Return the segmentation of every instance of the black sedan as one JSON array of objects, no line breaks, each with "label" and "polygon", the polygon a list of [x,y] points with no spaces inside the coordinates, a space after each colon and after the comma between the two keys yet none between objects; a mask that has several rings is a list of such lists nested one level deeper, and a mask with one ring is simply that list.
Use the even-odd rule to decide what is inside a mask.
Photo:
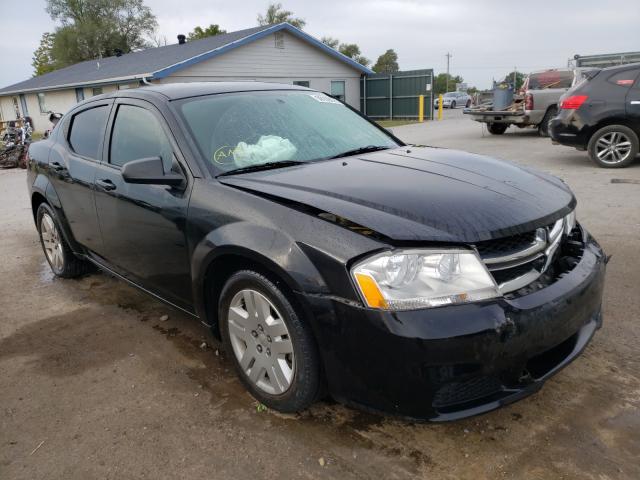
[{"label": "black sedan", "polygon": [[560,100],[560,112],[550,123],[550,135],[555,143],[571,146],[581,150],[586,150],[593,161],[600,166],[606,168],[617,168],[626,167],[633,163],[639,151],[640,143],[640,64],[630,64],[589,72],[583,81],[567,92]]},{"label": "black sedan", "polygon": [[31,145],[28,178],[34,217],[48,262],[58,277],[76,277],[96,265],[200,320],[221,338],[246,388],[264,405],[283,412],[300,411],[326,393],[348,404],[418,419],[449,420],[488,411],[537,391],[546,380],[578,356],[601,324],[601,303],[606,262],[602,250],[575,218],[576,200],[567,186],[557,178],[482,156],[435,148],[407,145],[332,97],[299,86],[252,83],[171,84],[121,91],[82,102],[65,115],[48,139]]}]

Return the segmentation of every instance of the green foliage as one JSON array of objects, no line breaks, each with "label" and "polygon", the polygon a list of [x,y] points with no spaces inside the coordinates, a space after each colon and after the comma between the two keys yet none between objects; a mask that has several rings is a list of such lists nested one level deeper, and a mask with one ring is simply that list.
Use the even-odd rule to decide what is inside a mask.
[{"label": "green foliage", "polygon": [[361,55],[361,51],[358,45],[354,44],[340,43],[338,39],[331,37],[322,37],[321,42],[330,47],[334,49],[339,51],[339,52],[366,67],[372,62],[367,58]]},{"label": "green foliage", "polygon": [[293,17],[293,12],[283,9],[282,3],[273,3],[268,6],[265,16],[258,14],[257,20],[259,25],[272,25],[280,23],[287,22],[297,28],[303,29],[307,22],[303,19]]},{"label": "green foliage", "polygon": [[435,95],[443,94],[448,92],[455,91],[457,83],[463,83],[463,78],[459,76],[455,76],[449,75],[448,90],[447,87],[447,73],[441,73],[435,77],[434,94]]},{"label": "green foliage", "polygon": [[203,29],[202,27],[196,26],[193,31],[189,33],[187,37],[189,41],[197,40],[209,37],[227,33],[226,30],[222,29],[216,24],[210,24],[209,26]]},{"label": "green foliage", "polygon": [[[522,86],[526,77],[525,73],[521,72],[515,72],[516,78],[516,86],[515,91],[519,90]],[[506,75],[502,82],[512,84],[514,76],[514,72],[512,71]]]},{"label": "green foliage", "polygon": [[321,42],[330,47],[337,50],[340,43],[338,39],[331,37],[326,37],[326,36],[321,38]]},{"label": "green foliage", "polygon": [[52,50],[54,35],[48,32],[47,32],[42,35],[39,46],[35,51],[33,57],[32,65],[34,68],[34,72],[33,76],[37,76],[45,74],[55,70],[55,65],[52,56]]},{"label": "green foliage", "polygon": [[349,44],[344,43],[339,45],[338,50],[339,52],[366,67],[372,62],[369,59],[361,55],[360,49],[358,45],[353,43]]},{"label": "green foliage", "polygon": [[388,49],[384,54],[380,55],[376,63],[373,67],[373,70],[377,73],[393,73],[399,71],[398,56],[396,52],[392,49]]},{"label": "green foliage", "polygon": [[126,53],[149,46],[146,37],[154,32],[157,25],[156,18],[148,7],[144,5],[143,0],[47,0],[46,10],[53,20],[59,21],[62,25],[56,29],[50,51],[50,55],[56,68],[62,68],[82,61],[115,55],[119,51]]}]

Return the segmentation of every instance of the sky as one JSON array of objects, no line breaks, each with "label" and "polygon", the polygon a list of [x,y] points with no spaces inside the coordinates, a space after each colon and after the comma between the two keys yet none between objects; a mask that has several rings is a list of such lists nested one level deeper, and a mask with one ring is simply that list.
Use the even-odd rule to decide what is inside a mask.
[{"label": "sky", "polygon": [[[391,47],[398,53],[401,70],[433,68],[437,74],[446,71],[446,54],[451,52],[450,73],[461,76],[470,87],[489,88],[493,78],[500,79],[515,68],[525,72],[541,69],[566,66],[568,59],[577,54],[589,54],[640,51],[640,0],[539,0],[532,2],[493,0],[327,0],[319,1],[281,0],[285,8],[307,21],[305,31],[318,38],[328,36],[359,45],[364,55],[373,61]],[[197,25],[205,26],[215,22],[229,32],[257,25],[256,15],[265,11],[269,0],[144,0],[156,15],[159,25],[157,34],[166,37],[169,43],[177,43],[176,34],[189,32]],[[33,51],[37,48],[42,33],[55,30],[56,25],[45,11],[45,0],[22,0],[3,10],[0,19],[0,61],[0,88],[29,78],[33,71],[31,64]]]}]

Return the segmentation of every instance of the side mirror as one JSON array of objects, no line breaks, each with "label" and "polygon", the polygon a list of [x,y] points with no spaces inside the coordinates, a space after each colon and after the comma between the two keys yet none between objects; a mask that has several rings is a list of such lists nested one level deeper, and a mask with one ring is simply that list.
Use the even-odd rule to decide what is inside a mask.
[{"label": "side mirror", "polygon": [[136,184],[150,184],[176,186],[182,185],[185,180],[183,175],[173,172],[165,173],[163,163],[161,157],[149,157],[128,162],[122,167],[121,174],[125,182]]}]

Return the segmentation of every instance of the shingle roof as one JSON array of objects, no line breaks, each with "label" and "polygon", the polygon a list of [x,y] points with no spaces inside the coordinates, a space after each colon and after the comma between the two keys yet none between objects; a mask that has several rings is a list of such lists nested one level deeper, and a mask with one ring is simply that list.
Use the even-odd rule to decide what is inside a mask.
[{"label": "shingle roof", "polygon": [[314,44],[329,54],[366,73],[373,73],[368,69],[358,64],[351,59],[328,47],[309,35],[286,23],[241,30],[194,41],[143,50],[122,55],[86,61],[17,83],[0,89],[0,95],[4,94],[46,90],[68,87],[141,79],[142,77],[161,78],[178,69],[209,58],[279,30],[286,30],[295,35]]}]

